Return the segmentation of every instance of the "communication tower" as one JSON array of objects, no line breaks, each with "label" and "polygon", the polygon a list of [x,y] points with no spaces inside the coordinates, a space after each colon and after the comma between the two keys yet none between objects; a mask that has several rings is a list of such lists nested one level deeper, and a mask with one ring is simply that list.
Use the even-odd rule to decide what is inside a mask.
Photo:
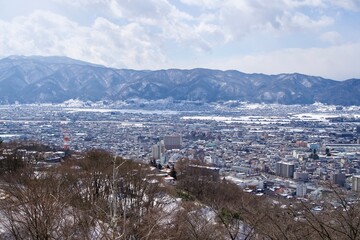
[{"label": "communication tower", "polygon": [[70,148],[70,144],[71,140],[67,129],[64,129],[63,132],[63,146],[64,150],[69,150]]}]

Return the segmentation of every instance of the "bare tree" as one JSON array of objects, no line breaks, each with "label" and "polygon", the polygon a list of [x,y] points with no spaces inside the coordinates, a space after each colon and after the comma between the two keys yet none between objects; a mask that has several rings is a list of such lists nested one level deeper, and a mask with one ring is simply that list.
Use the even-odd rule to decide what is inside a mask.
[{"label": "bare tree", "polygon": [[303,218],[308,227],[322,239],[360,239],[360,200],[358,194],[350,194],[342,189],[338,188],[335,186],[330,185],[329,188],[331,192],[327,198],[323,203],[320,209],[316,209],[313,205],[306,203],[302,203],[299,207],[303,213]]},{"label": "bare tree", "polygon": [[72,209],[68,204],[68,198],[62,190],[63,184],[61,177],[53,172],[44,172],[40,173],[28,168],[18,174],[9,176],[3,184],[2,189],[7,197],[1,203],[1,211],[3,218],[3,224],[8,230],[8,239],[72,239],[73,231],[67,230],[77,225],[71,217],[70,219]]}]

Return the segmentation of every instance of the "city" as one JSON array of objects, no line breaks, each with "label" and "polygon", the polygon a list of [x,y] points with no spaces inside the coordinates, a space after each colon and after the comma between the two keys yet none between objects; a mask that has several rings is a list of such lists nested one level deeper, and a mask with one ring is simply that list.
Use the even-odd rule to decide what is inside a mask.
[{"label": "city", "polygon": [[320,198],[323,191],[327,191],[326,184],[333,184],[349,191],[360,191],[360,107],[351,106],[345,107],[320,104],[302,105],[253,104],[234,101],[211,103],[184,101],[174,103],[170,100],[150,101],[135,99],[130,101],[113,103],[105,102],[92,103],[73,100],[60,104],[3,105],[0,109],[0,135],[4,141],[17,140],[31,140],[48,145],[57,150],[69,149],[74,152],[95,149],[103,149],[123,158],[147,163],[155,160],[156,164],[174,166],[179,159],[200,160],[203,164],[217,168],[221,176],[232,181],[247,191],[255,193],[259,196],[265,194],[280,195],[286,198],[300,197]]}]

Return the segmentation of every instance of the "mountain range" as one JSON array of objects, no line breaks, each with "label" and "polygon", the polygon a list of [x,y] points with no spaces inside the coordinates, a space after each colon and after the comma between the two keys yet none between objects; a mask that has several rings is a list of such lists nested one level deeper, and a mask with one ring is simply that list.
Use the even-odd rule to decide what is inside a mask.
[{"label": "mountain range", "polygon": [[79,99],[85,101],[92,101],[107,100],[112,101],[139,98],[150,100],[162,99],[171,97],[175,100],[196,100],[208,102],[234,100],[261,103],[299,104],[310,104],[317,102],[339,105],[360,105],[360,79],[351,79],[343,81],[337,81],[320,77],[306,75],[297,73],[272,75],[258,74],[249,74],[233,70],[224,71],[198,68],[189,70],[172,69],[164,70],[135,70],[110,68],[65,57],[48,57],[34,56],[30,57],[18,56],[11,56],[0,60],[0,104],[16,103],[57,103],[72,99]]}]

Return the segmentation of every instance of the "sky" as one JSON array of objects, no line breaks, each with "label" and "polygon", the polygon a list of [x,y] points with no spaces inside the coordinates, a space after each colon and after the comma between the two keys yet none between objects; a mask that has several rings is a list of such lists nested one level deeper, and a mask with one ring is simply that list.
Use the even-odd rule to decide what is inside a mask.
[{"label": "sky", "polygon": [[175,68],[185,69],[206,68],[225,70],[233,69],[248,73],[278,74],[295,72],[339,80],[354,78],[360,78],[360,0],[30,0],[0,0],[0,57],[19,55],[65,56],[117,68],[144,69],[153,70]]}]

